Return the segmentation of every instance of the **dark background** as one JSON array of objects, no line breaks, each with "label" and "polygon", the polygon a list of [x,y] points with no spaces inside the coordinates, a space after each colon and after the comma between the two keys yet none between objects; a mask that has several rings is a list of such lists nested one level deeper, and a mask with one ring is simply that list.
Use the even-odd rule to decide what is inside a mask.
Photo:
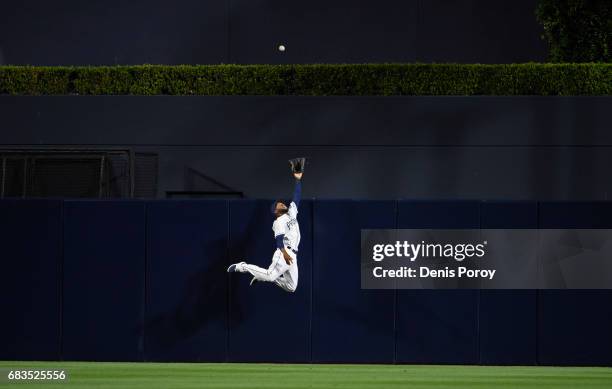
[{"label": "dark background", "polygon": [[[333,0],[286,1],[282,0],[222,0],[210,1],[188,0],[165,1],[161,0],[135,1],[107,0],[90,1],[66,0],[51,2],[40,0],[27,0],[3,4],[0,16],[0,64],[63,65],[170,64],[268,63],[419,62],[509,63],[545,60],[546,44],[540,39],[541,29],[534,16],[536,0],[464,0],[460,1],[446,0]],[[288,47],[284,54],[277,50],[279,43]]]}]

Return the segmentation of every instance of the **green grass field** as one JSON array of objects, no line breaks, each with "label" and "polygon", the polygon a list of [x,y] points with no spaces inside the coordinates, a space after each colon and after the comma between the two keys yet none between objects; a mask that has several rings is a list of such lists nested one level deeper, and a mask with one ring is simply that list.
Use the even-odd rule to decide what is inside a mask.
[{"label": "green grass field", "polygon": [[57,387],[76,388],[233,388],[260,388],[264,389],[283,388],[345,388],[349,389],[418,388],[432,389],[437,388],[507,388],[534,389],[551,388],[612,389],[612,368],[580,367],[520,367],[376,365],[245,364],[171,363],[107,363],[85,362],[20,362],[0,361],[0,368],[4,374],[10,369],[27,369],[64,370],[70,375],[67,383],[33,382],[6,383],[4,376],[0,383],[0,387],[43,388]]}]

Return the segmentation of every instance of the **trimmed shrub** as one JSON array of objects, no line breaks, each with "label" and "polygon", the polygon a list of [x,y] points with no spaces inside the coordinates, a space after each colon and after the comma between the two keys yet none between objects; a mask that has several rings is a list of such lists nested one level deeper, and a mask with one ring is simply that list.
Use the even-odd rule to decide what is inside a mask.
[{"label": "trimmed shrub", "polygon": [[52,67],[6,66],[0,67],[0,94],[19,95],[308,95],[312,96],[345,95],[543,95],[610,95],[612,91],[612,64],[544,64],[528,63],[524,64],[490,65],[472,64],[356,64],[334,65],[246,65],[172,66],[153,65],[98,67]]}]

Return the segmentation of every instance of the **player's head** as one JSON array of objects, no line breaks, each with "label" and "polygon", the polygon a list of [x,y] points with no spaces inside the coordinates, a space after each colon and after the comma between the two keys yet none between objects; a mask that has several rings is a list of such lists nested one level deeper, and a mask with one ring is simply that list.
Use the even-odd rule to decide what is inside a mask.
[{"label": "player's head", "polygon": [[276,200],[272,205],[271,210],[274,216],[277,218],[288,212],[288,208],[284,201],[282,200]]}]

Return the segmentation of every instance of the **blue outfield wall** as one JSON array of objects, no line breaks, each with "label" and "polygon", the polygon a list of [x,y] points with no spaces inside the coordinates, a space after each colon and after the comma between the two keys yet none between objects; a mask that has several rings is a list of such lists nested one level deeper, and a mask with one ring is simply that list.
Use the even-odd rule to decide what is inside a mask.
[{"label": "blue outfield wall", "polygon": [[[478,363],[478,290],[397,290],[397,304],[396,308],[397,328],[396,347],[397,361],[403,363],[414,363],[473,364]],[[398,228],[428,228],[432,229],[479,228],[479,203],[475,201],[442,202],[424,201],[402,201],[397,203]]]},{"label": "blue outfield wall", "polygon": [[106,201],[52,200],[1,200],[0,205],[0,242],[2,249],[0,343],[0,360],[186,361],[473,364],[514,365],[612,365],[612,291],[606,290],[397,290],[361,290],[360,285],[359,245],[361,228],[612,228],[612,203],[537,203],[533,202],[304,200],[299,215],[302,238],[299,256],[299,287],[292,295],[270,284],[248,285],[250,277],[240,274],[224,273],[230,262],[245,260],[267,268],[274,248],[268,200]]},{"label": "blue outfield wall", "polygon": [[[543,290],[538,292],[539,301],[538,318],[538,359],[541,364],[552,365],[612,365],[612,290],[581,290],[577,291],[559,290]],[[539,228],[612,228],[612,202],[570,203],[555,202],[540,204],[538,218]]]},{"label": "blue outfield wall", "polygon": [[0,204],[0,245],[1,249],[0,292],[0,359],[29,360],[58,360],[61,356],[60,336],[61,332],[61,292],[60,288],[62,256],[62,201],[52,200],[2,200]]},{"label": "blue outfield wall", "polygon": [[360,230],[366,228],[394,228],[396,222],[395,201],[316,201],[314,205],[313,222],[313,241],[314,249],[312,295],[312,324],[311,341],[313,362],[355,362],[392,363],[394,359],[394,318],[395,306],[394,291],[384,290],[362,290],[360,272]]},{"label": "blue outfield wall", "polygon": [[[143,334],[145,271],[145,203],[133,201],[65,201],[64,206],[63,260],[62,297],[62,358],[68,360],[97,360],[101,361],[138,360],[143,357]],[[31,243],[36,245],[36,238]]]},{"label": "blue outfield wall", "polygon": [[[479,295],[479,363],[483,364],[504,365],[531,365],[538,364],[537,351],[537,323],[538,296],[536,290],[480,290]],[[482,202],[480,208],[480,227],[484,229],[520,229],[537,228],[538,204],[533,202]]]},{"label": "blue outfield wall", "polygon": [[146,298],[144,302],[146,315],[144,324],[146,360],[155,361],[222,361],[226,360],[227,320],[227,297],[228,279],[224,274],[227,264],[228,236],[228,204],[224,201],[190,202],[166,201],[147,202],[146,229]]}]

